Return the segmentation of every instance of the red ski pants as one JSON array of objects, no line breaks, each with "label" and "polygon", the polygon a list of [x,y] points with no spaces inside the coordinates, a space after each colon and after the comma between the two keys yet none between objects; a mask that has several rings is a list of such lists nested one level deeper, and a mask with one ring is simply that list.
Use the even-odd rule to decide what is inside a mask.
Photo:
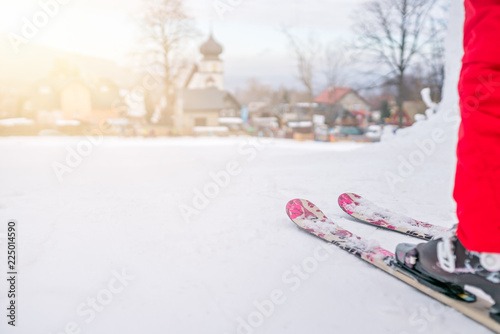
[{"label": "red ski pants", "polygon": [[470,251],[500,253],[500,0],[465,0],[464,52],[463,65],[459,83],[460,105],[462,119],[457,150],[458,161],[457,165],[454,195],[457,205],[457,213],[459,221],[457,235],[464,246]]}]

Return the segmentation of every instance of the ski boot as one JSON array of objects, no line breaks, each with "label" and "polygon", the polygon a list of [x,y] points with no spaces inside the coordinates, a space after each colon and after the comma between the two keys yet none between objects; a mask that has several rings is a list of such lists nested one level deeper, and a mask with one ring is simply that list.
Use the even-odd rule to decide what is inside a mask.
[{"label": "ski boot", "polygon": [[477,287],[492,297],[495,303],[490,310],[490,316],[500,323],[500,253],[481,253],[468,251],[456,236],[455,228],[444,237],[417,245],[407,244],[399,244],[396,249],[396,259],[399,266],[410,273],[421,282],[432,288],[453,298],[465,301],[474,301],[475,297],[463,289],[465,285]]}]

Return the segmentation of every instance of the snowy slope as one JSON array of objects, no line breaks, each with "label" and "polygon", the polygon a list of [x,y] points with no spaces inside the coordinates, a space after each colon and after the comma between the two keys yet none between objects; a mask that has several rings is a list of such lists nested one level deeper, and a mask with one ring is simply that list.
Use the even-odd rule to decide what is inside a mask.
[{"label": "snowy slope", "polygon": [[[400,241],[411,241],[408,237],[379,230],[350,221],[336,205],[336,198],[342,191],[355,191],[404,214],[446,226],[454,224],[452,201],[450,197],[452,178],[445,175],[453,171],[446,159],[433,156],[393,191],[383,176],[393,165],[393,153],[385,144],[369,145],[279,142],[255,143],[243,138],[230,140],[166,139],[151,140],[106,138],[81,164],[59,182],[51,167],[53,161],[64,161],[68,147],[76,147],[80,139],[13,138],[0,140],[0,152],[4,162],[0,171],[0,215],[3,219],[16,218],[20,225],[20,302],[19,333],[58,333],[73,322],[85,333],[359,333],[418,333],[423,329],[430,333],[488,332],[455,311],[445,308],[394,279],[349,255],[335,249],[325,258],[321,242],[297,229],[286,217],[284,207],[289,198],[308,197],[348,229],[379,241],[390,250]],[[231,160],[239,163],[239,172],[195,214],[186,221],[179,208],[192,205],[196,189],[201,190],[213,181],[209,174],[224,171]],[[114,272],[123,270],[133,277],[120,292],[110,294],[111,287],[122,288],[113,280]],[[259,318],[256,305],[282,291],[278,303]],[[307,277],[293,272],[295,265],[310,271]],[[255,327],[240,328],[240,318],[250,321]],[[97,299],[94,313],[92,317],[91,299]],[[0,303],[5,304],[6,298],[2,293]]]},{"label": "snowy slope", "polygon": [[[401,241],[415,241],[408,237],[353,222],[337,207],[336,198],[342,191],[356,192],[387,208],[415,218],[450,227],[455,221],[452,192],[456,133],[456,84],[460,35],[454,34],[448,45],[453,50],[445,100],[437,116],[378,144],[348,144],[300,143],[282,140],[259,142],[249,138],[225,139],[129,139],[107,138],[90,147],[85,138],[0,138],[0,221],[15,218],[19,223],[20,237],[19,323],[16,329],[7,328],[4,319],[0,325],[1,333],[210,333],[440,333],[484,333],[488,331],[455,311],[445,307],[380,271],[296,228],[285,215],[285,205],[292,197],[308,198],[347,228],[358,234],[377,240],[389,250]],[[3,237],[1,248],[0,291],[5,291],[5,241]],[[458,2],[451,11],[454,29],[459,30],[462,13]],[[80,162],[68,152],[79,148],[89,150]],[[71,173],[55,173],[52,167],[68,163]],[[2,292],[0,300],[2,310],[8,299]],[[214,176],[222,186],[215,186]]]}]

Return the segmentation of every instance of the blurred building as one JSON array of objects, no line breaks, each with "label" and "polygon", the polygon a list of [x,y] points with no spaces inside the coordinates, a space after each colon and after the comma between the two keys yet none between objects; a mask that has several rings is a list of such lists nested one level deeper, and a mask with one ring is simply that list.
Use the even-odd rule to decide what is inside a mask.
[{"label": "blurred building", "polygon": [[[418,101],[403,101],[403,113],[402,118],[403,122],[403,126],[411,126],[415,121],[415,116],[418,114],[425,115],[425,111],[427,108],[424,102],[416,100]],[[399,115],[397,106],[388,121],[389,124],[399,125]]]},{"label": "blurred building", "polygon": [[92,90],[83,80],[75,80],[68,82],[57,92],[59,96],[55,101],[59,103],[62,119],[69,120],[91,120],[92,110]]},{"label": "blurred building", "polygon": [[224,89],[223,62],[219,56],[223,52],[223,48],[210,34],[209,39],[200,46],[200,51],[202,58],[200,62],[194,65],[179,95],[178,109],[176,126],[182,134],[192,134],[206,130],[211,130],[214,132],[224,129],[219,128],[219,119],[222,118],[226,119],[230,118],[241,119],[241,106],[234,96]]},{"label": "blurred building", "polygon": [[325,116],[325,122],[330,125],[354,126],[367,124],[371,114],[371,107],[369,102],[367,101],[354,90],[350,88],[342,87],[329,87],[314,99],[318,106],[318,111]]},{"label": "blurred building", "polygon": [[214,87],[220,90],[224,90],[223,65],[223,61],[218,57],[223,51],[223,47],[214,39],[212,34],[210,34],[209,39],[200,46],[200,51],[203,56],[202,60],[199,63],[194,65],[188,78],[185,85],[185,88],[190,89],[203,89],[211,87]]},{"label": "blurred building", "polygon": [[321,105],[338,105],[345,109],[349,111],[356,111],[365,110],[369,111],[371,107],[368,101],[367,101],[351,88],[341,87],[329,87],[315,98],[315,102]]},{"label": "blurred building", "polygon": [[18,89],[9,87],[7,86],[0,86],[0,119],[9,118],[14,118],[20,116],[20,108],[22,104],[22,97],[20,92]]},{"label": "blurred building", "polygon": [[[371,97],[371,103],[372,109],[378,110],[380,115],[379,122],[386,123],[397,125],[399,124],[399,116],[396,96],[392,94],[382,94]],[[415,121],[416,115],[420,114],[424,115],[427,108],[426,104],[421,100],[405,100],[403,103],[403,126],[411,126]]]},{"label": "blurred building", "polygon": [[55,124],[58,120],[76,120],[87,123],[94,122],[98,122],[107,119],[120,117],[116,104],[120,97],[118,87],[111,79],[97,78],[90,79],[81,77],[78,71],[61,65],[60,63],[56,63],[52,72],[49,76],[34,83],[27,93],[24,101],[23,112],[23,116],[37,120],[38,124],[47,125]]}]

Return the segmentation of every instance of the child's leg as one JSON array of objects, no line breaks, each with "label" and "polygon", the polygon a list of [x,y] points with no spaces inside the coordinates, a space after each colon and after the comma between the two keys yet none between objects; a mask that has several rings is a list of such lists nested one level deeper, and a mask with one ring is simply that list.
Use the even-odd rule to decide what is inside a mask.
[{"label": "child's leg", "polygon": [[458,160],[454,196],[457,203],[457,212],[459,220],[457,235],[464,246],[471,251],[495,253],[500,253],[500,0],[465,0],[466,16],[464,31],[464,46],[465,52],[459,86],[462,120],[457,151]]}]

